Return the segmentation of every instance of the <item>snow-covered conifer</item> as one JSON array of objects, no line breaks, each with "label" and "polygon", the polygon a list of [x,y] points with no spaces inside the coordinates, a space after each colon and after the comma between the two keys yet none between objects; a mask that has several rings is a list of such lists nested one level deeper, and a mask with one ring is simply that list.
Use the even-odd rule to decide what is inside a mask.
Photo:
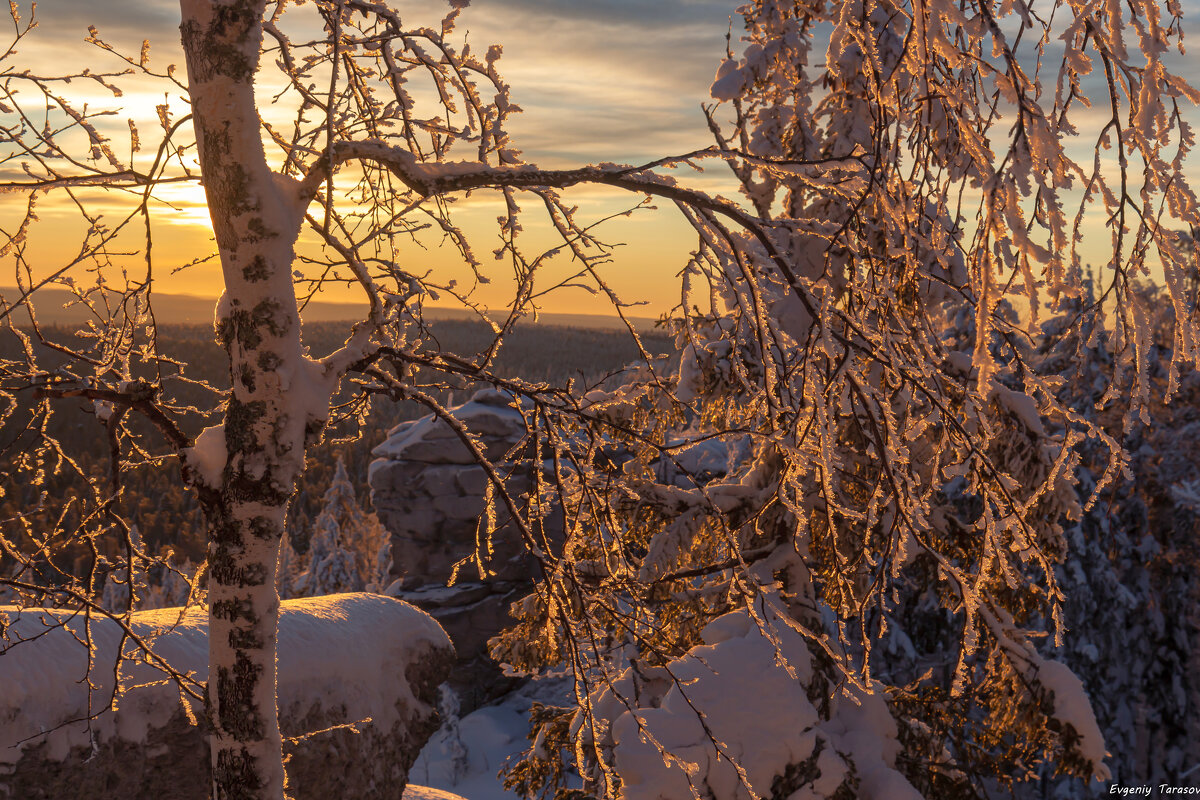
[{"label": "snow-covered conifer", "polygon": [[176,565],[166,558],[147,571],[147,582],[138,604],[138,610],[146,610],[162,608],[180,608],[193,604],[203,604],[203,586],[197,587],[195,583],[197,576],[197,566],[186,560]]},{"label": "snow-covered conifer", "polygon": [[[373,512],[366,512],[361,507],[343,460],[338,458],[333,480],[323,499],[324,505],[313,524],[304,569],[297,574],[290,587],[291,596],[299,597],[359,591],[378,586],[387,578],[382,572],[380,563],[386,550],[386,532]],[[381,565],[385,570],[391,562],[389,556]]]},{"label": "snow-covered conifer", "polygon": [[303,570],[303,559],[296,551],[292,543],[292,532],[290,528],[285,534],[280,549],[279,565],[276,580],[277,589],[280,599],[289,599],[295,596],[293,592],[293,587],[297,579]]},{"label": "snow-covered conifer", "polygon": [[[1119,360],[1110,348],[1114,337],[1099,322],[1090,280],[1081,298],[1071,302],[1044,326],[1040,371],[1061,379],[1060,398],[1123,445],[1128,455],[1121,471],[1093,498],[1116,442],[1091,441],[1081,449],[1082,461],[1076,472],[1081,502],[1092,502],[1084,516],[1067,530],[1068,548],[1059,570],[1067,631],[1057,652],[1080,677],[1091,697],[1107,746],[1114,779],[1124,784],[1159,784],[1188,769],[1194,761],[1200,688],[1190,667],[1200,635],[1200,590],[1195,577],[1200,558],[1196,543],[1200,527],[1188,506],[1187,484],[1200,476],[1191,452],[1200,445],[1200,387],[1194,373],[1184,377],[1171,404],[1152,402],[1147,410],[1150,426],[1122,424],[1128,418],[1131,376],[1121,371]],[[1169,379],[1174,306],[1147,298],[1146,305],[1156,309],[1153,327],[1158,331],[1147,366],[1152,381],[1161,389]],[[1059,784],[1053,796],[1086,798],[1092,795],[1085,787]]]}]

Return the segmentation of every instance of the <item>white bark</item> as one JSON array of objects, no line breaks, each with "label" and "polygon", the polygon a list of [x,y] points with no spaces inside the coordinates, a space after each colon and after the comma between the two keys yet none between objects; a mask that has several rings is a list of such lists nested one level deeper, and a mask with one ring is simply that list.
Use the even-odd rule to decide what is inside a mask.
[{"label": "white bark", "polygon": [[288,500],[303,469],[305,446],[324,425],[332,384],[302,353],[298,310],[291,277],[293,246],[303,219],[294,187],[268,168],[261,141],[253,84],[261,43],[264,2],[183,0],[181,28],[202,172],[222,265],[227,300],[218,321],[218,334],[229,355],[232,387],[224,423],[227,460],[216,483],[199,486],[210,529],[210,705],[214,798],[283,799],[285,780],[276,707],[276,639],[279,605],[274,578]]}]

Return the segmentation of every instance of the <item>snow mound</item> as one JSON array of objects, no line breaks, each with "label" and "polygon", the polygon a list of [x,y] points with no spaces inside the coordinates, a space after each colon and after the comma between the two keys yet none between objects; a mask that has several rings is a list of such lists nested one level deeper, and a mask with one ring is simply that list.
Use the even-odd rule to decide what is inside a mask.
[{"label": "snow mound", "polygon": [[831,699],[828,717],[820,714],[807,695],[814,678],[813,659],[803,638],[767,608],[759,612],[768,622],[767,636],[747,611],[729,613],[711,622],[702,633],[705,643],[663,668],[628,670],[595,698],[597,715],[612,721],[609,742],[616,770],[622,780],[623,800],[671,800],[696,796],[733,800],[775,796],[809,800],[832,797],[844,784],[861,800],[920,800],[920,794],[893,768],[900,749],[895,723],[877,686],[858,688],[848,685]]},{"label": "snow mound", "polygon": [[[45,743],[42,757],[64,760],[73,748],[94,746],[86,723],[75,721],[106,708],[113,695],[114,675],[120,675],[114,710],[100,712],[89,727],[96,744],[113,739],[145,743],[148,733],[164,728],[181,710],[181,691],[156,664],[141,657],[119,623],[109,618],[63,610],[5,608],[0,606],[0,632],[3,650],[0,672],[0,774],[11,770],[27,747]],[[415,714],[429,716],[433,711],[409,683],[410,668],[430,659],[448,663],[453,655],[447,635],[429,615],[405,603],[379,595],[343,594],[281,602],[278,642],[278,694],[281,719],[302,720],[316,713],[340,713],[348,723],[367,719],[380,736],[411,723]],[[173,668],[202,684],[207,678],[208,654],[207,613],[197,610],[162,609],[131,614],[128,630],[151,646],[154,653]],[[198,703],[189,700],[191,715],[203,715]],[[91,661],[84,642],[92,641]],[[126,656],[117,668],[118,651]]]}]

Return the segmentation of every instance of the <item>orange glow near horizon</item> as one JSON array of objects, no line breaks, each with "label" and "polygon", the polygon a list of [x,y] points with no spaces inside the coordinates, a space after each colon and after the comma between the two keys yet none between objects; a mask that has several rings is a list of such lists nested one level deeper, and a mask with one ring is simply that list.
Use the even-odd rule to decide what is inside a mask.
[{"label": "orange glow near horizon", "polygon": [[[678,302],[678,275],[695,244],[693,231],[672,208],[642,209],[604,223],[596,232],[604,242],[614,245],[611,258],[599,272],[622,301],[641,305],[626,311],[634,316],[657,317]],[[216,298],[224,289],[210,222],[202,188],[197,184],[176,184],[158,190],[150,214],[151,248],[155,289],[161,293]],[[30,229],[23,256],[33,267],[34,282],[63,269],[76,258],[86,226],[65,196],[56,202],[41,201],[36,208],[39,222]],[[501,243],[496,232],[496,216],[503,203],[480,201],[457,209],[456,220],[470,236],[488,283],[475,286],[470,299],[493,310],[508,307],[515,285],[511,267],[503,259],[495,260],[490,251]],[[403,246],[401,267],[442,284],[453,280],[464,290],[476,282],[457,251],[436,234]],[[144,278],[146,230],[141,216],[134,216],[109,244],[108,282],[113,280],[114,267],[136,283]],[[613,314],[609,300],[573,284],[556,289],[538,302],[543,311],[554,313]],[[640,198],[617,192],[595,192],[585,199],[570,197],[582,207],[581,219],[594,220],[634,207]],[[557,245],[553,232],[530,212],[521,237],[531,258]],[[114,226],[136,206],[137,198],[113,196],[92,201],[88,208],[101,214],[101,223]],[[538,291],[550,288],[574,272],[567,256],[553,256],[539,272]],[[363,301],[359,288],[333,281],[326,284],[316,300],[341,303]],[[0,205],[4,230],[14,230],[24,206]],[[79,264],[64,273],[77,283],[90,284],[95,264]],[[316,245],[309,236],[297,245],[300,253],[311,252]],[[431,302],[434,306],[447,305],[447,297]],[[12,272],[1,285],[13,285]],[[76,196],[101,195],[97,189]]]}]

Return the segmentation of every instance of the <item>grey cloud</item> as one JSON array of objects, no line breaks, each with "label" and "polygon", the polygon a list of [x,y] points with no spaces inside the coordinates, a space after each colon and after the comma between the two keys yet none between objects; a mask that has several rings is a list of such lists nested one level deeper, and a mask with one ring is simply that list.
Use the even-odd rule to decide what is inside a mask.
[{"label": "grey cloud", "polygon": [[[118,37],[141,40],[178,39],[180,16],[179,4],[170,0],[142,0],[136,3],[125,0],[89,0],[83,3],[76,0],[39,0],[36,17],[44,27],[52,27],[56,33],[71,38],[77,31],[81,47],[89,25],[94,25],[99,29],[102,37]],[[21,3],[21,14],[28,18],[28,3]]]},{"label": "grey cloud", "polygon": [[506,46],[500,67],[526,114],[513,120],[509,127],[528,156],[550,165],[602,160],[637,162],[710,144],[700,108],[723,52],[729,16],[736,6],[735,0],[666,0],[656,3],[609,0],[592,3],[558,0],[475,0],[459,22],[476,45],[498,41]]},{"label": "grey cloud", "polygon": [[525,15],[524,21],[539,20],[548,27],[563,23],[573,24],[583,22],[602,28],[663,26],[674,27],[695,22],[706,24],[714,21],[720,24],[732,14],[739,3],[728,0],[567,0],[474,0],[467,13],[481,15],[502,14],[510,16],[514,14]]},{"label": "grey cloud", "polygon": [[698,78],[708,84],[722,55],[729,19],[737,4],[734,0],[639,2],[612,0],[590,3],[567,0],[477,0],[463,17],[463,25],[470,30],[473,40],[493,39],[505,45],[507,58],[536,54],[550,58],[551,69],[569,71],[584,61],[635,65],[659,83],[677,83],[682,75],[693,86]]},{"label": "grey cloud", "polygon": [[712,142],[697,109],[691,114],[665,111],[655,115],[616,111],[608,114],[580,113],[539,115],[537,123],[529,126],[512,126],[516,141],[530,159],[547,166],[568,166],[600,161],[639,163],[674,153],[706,146]]}]

